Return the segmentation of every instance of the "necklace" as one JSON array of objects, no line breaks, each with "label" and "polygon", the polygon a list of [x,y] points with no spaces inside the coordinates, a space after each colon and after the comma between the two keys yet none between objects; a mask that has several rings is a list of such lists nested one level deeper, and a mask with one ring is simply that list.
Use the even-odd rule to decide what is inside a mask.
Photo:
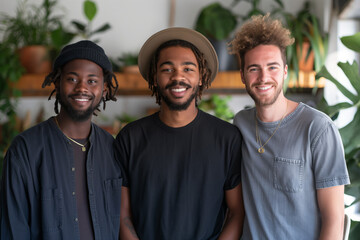
[{"label": "necklace", "polygon": [[273,137],[280,126],[285,116],[287,111],[288,103],[286,105],[286,109],[284,114],[278,124],[271,136],[270,136],[264,144],[262,144],[261,139],[258,132],[258,123],[257,112],[256,115],[255,125],[256,127],[256,142],[259,143],[260,147],[256,150],[261,154],[265,152],[264,146],[270,141],[270,139]]},{"label": "necklace", "polygon": [[55,117],[55,121],[59,129],[62,131],[66,138],[67,138],[71,141],[79,146],[83,147],[81,148],[84,153],[86,150],[86,146],[88,142],[88,141],[84,144],[82,144],[67,136],[61,129],[58,122],[57,117]]}]

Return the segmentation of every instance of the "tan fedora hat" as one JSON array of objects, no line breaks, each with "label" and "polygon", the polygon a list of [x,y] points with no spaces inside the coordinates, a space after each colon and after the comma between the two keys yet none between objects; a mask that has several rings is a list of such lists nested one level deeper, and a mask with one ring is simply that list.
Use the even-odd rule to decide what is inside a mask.
[{"label": "tan fedora hat", "polygon": [[189,42],[195,46],[203,53],[206,60],[208,66],[211,71],[211,81],[215,80],[218,70],[218,60],[217,55],[212,45],[207,38],[200,33],[194,30],[186,28],[178,27],[172,27],[158,32],[151,36],[143,45],[139,53],[138,59],[138,63],[140,72],[144,79],[148,80],[148,73],[150,65],[151,60],[157,49],[160,45],[168,41],[177,39],[182,40]]}]

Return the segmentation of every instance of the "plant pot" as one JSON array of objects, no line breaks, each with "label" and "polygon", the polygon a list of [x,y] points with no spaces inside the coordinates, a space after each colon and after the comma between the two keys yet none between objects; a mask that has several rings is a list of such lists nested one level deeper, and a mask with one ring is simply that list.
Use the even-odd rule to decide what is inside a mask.
[{"label": "plant pot", "polygon": [[307,56],[309,48],[310,48],[310,42],[306,41],[304,41],[302,45],[302,49],[300,54],[300,48],[301,47],[297,46],[297,52],[299,59],[299,69],[300,71],[309,72],[314,70],[314,53],[312,50],[309,55],[310,56]]},{"label": "plant pot", "polygon": [[26,46],[18,50],[19,56],[20,61],[22,65],[26,70],[27,73],[36,73],[34,74],[49,73],[51,70],[51,62],[49,58],[49,54],[48,50],[45,46],[37,45],[34,45],[30,46]]},{"label": "plant pot", "polygon": [[209,38],[209,40],[212,44],[217,54],[219,62],[219,71],[229,71],[240,70],[238,60],[236,56],[228,53],[228,40],[223,40],[219,41],[214,39]]}]

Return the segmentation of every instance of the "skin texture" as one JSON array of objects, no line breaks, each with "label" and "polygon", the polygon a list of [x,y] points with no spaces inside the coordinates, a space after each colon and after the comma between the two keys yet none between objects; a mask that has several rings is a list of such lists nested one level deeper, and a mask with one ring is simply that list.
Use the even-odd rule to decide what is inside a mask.
[{"label": "skin texture", "polygon": [[[289,100],[285,98],[282,88],[283,82],[287,75],[287,66],[285,66],[281,57],[280,49],[274,45],[259,45],[245,54],[245,68],[241,73],[242,79],[250,96],[254,99],[258,116],[262,121],[267,122],[279,121],[282,117],[287,115],[296,109],[298,103]],[[317,199],[321,215],[322,222],[320,239],[341,239],[343,230],[344,212],[344,186],[336,186],[317,190]]]},{"label": "skin texture", "polygon": [[61,130],[69,137],[78,139],[87,138],[90,132],[92,114],[96,108],[100,103],[102,98],[106,95],[106,88],[104,85],[103,71],[101,67],[90,61],[82,59],[76,59],[67,63],[63,67],[60,83],[56,87],[56,91],[59,92],[61,105],[60,112],[57,117]]},{"label": "skin texture", "polygon": [[[198,63],[194,54],[191,49],[177,46],[162,49],[160,53],[157,65],[156,80],[155,84],[159,89],[163,100],[160,106],[160,111],[159,116],[162,122],[171,127],[177,128],[185,126],[194,120],[197,114],[198,110],[196,106],[195,101],[197,94],[197,89],[202,83],[200,77]],[[241,184],[231,190],[225,191],[225,199],[228,206],[228,211],[224,227],[219,239],[237,239],[241,236],[244,213],[241,185]],[[120,228],[120,239],[124,239],[129,240],[134,239],[138,239],[136,232],[131,219],[132,219],[130,199],[130,189],[126,187],[122,187],[121,213]]]}]

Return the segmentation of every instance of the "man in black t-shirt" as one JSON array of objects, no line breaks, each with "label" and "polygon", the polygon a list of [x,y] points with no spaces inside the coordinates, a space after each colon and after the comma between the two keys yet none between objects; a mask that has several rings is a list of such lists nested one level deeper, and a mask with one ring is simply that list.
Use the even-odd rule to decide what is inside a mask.
[{"label": "man in black t-shirt", "polygon": [[244,215],[240,179],[241,149],[241,135],[235,126],[203,112],[197,108],[197,100],[214,79],[218,70],[218,62],[216,54],[210,42],[202,35],[194,30],[183,28],[169,28],[155,34],[146,41],[139,54],[139,66],[142,76],[147,80],[160,108],[159,112],[131,123],[124,127],[119,133],[115,142],[115,152],[123,171],[123,181],[121,207],[120,239],[169,239],[173,240],[220,239],[239,239],[242,231],[242,224]]}]

